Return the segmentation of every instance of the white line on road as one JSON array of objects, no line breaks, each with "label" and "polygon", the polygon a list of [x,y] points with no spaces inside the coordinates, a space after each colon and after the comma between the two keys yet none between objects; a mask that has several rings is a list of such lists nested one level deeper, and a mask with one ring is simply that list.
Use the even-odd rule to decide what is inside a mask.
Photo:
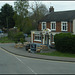
[{"label": "white line on road", "polygon": [[22,62],[19,58],[15,56],[18,60],[26,66],[35,74],[38,74],[33,71],[35,70],[33,70],[28,66],[27,65],[27,64]]},{"label": "white line on road", "polygon": [[8,52],[1,48],[0,49],[9,54],[13,56],[23,64],[26,66],[27,66],[27,68],[31,70],[31,72],[35,74],[36,75],[37,75],[36,71],[35,73],[34,70],[33,70],[28,66],[27,65],[27,64],[22,62],[18,57],[15,56],[17,55],[14,55]]},{"label": "white line on road", "polygon": [[[75,62],[68,62],[58,61],[46,60],[42,59],[30,58],[21,56],[17,56],[19,57],[31,59],[40,60],[49,62],[53,62],[64,63],[71,63],[75,64]],[[7,51],[0,47],[0,49],[11,55],[16,56],[18,55],[15,55]]]}]

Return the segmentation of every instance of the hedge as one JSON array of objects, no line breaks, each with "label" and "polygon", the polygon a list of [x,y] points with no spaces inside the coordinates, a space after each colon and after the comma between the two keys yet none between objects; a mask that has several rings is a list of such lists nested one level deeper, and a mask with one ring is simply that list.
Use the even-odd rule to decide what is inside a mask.
[{"label": "hedge", "polygon": [[54,38],[55,42],[55,46],[56,50],[61,52],[68,53],[75,53],[75,35],[74,35],[70,33],[59,33],[61,34],[56,34]]}]

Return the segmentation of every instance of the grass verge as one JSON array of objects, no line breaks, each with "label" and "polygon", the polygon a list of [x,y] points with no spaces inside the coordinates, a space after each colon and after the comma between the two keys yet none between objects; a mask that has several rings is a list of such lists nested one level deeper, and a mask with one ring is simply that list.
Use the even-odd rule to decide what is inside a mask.
[{"label": "grass verge", "polygon": [[14,43],[14,41],[9,39],[8,37],[1,37],[0,39],[0,43]]},{"label": "grass verge", "polygon": [[65,53],[63,53],[56,51],[49,53],[38,53],[38,54],[50,56],[54,56],[65,57],[70,57],[75,58],[75,54]]}]

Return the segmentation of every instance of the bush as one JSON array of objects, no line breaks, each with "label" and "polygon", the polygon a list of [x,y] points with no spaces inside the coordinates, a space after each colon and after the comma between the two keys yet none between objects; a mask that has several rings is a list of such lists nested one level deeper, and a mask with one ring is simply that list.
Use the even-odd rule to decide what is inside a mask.
[{"label": "bush", "polygon": [[17,32],[15,36],[14,35],[14,39],[15,43],[21,42],[22,44],[25,40],[24,41],[25,38],[23,34],[23,32]]},{"label": "bush", "polygon": [[8,38],[12,40],[14,40],[14,36],[16,35],[17,31],[17,29],[11,28],[10,30],[9,28],[8,34]]},{"label": "bush", "polygon": [[25,41],[25,39],[24,38],[20,38],[20,41],[23,45]]},{"label": "bush", "polygon": [[73,35],[70,33],[59,33],[61,34],[56,34],[55,37],[54,36],[56,50],[61,51],[59,52],[71,53],[75,53],[75,35]]}]

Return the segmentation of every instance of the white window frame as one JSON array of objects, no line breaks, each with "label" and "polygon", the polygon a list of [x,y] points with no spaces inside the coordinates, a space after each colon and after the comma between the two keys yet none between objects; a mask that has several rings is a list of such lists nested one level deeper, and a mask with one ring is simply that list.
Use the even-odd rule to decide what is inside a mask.
[{"label": "white window frame", "polygon": [[[51,23],[51,30],[54,30],[55,32],[56,28],[56,23],[57,22],[53,21]],[[52,29],[52,24],[55,24],[55,28],[53,27]]]},{"label": "white window frame", "polygon": [[42,31],[43,29],[43,23],[45,23],[45,30],[46,28],[46,22],[42,22]]},{"label": "white window frame", "polygon": [[[41,35],[39,34],[34,34],[34,41],[40,41],[41,43],[41,38],[40,40]],[[38,36],[39,38],[40,39],[35,39],[35,36]]]},{"label": "white window frame", "polygon": [[[62,21],[61,24],[61,31],[68,31],[68,23],[66,21]],[[65,24],[64,26],[63,23],[67,23],[66,24],[66,30],[63,30],[63,25],[65,28]]]}]

